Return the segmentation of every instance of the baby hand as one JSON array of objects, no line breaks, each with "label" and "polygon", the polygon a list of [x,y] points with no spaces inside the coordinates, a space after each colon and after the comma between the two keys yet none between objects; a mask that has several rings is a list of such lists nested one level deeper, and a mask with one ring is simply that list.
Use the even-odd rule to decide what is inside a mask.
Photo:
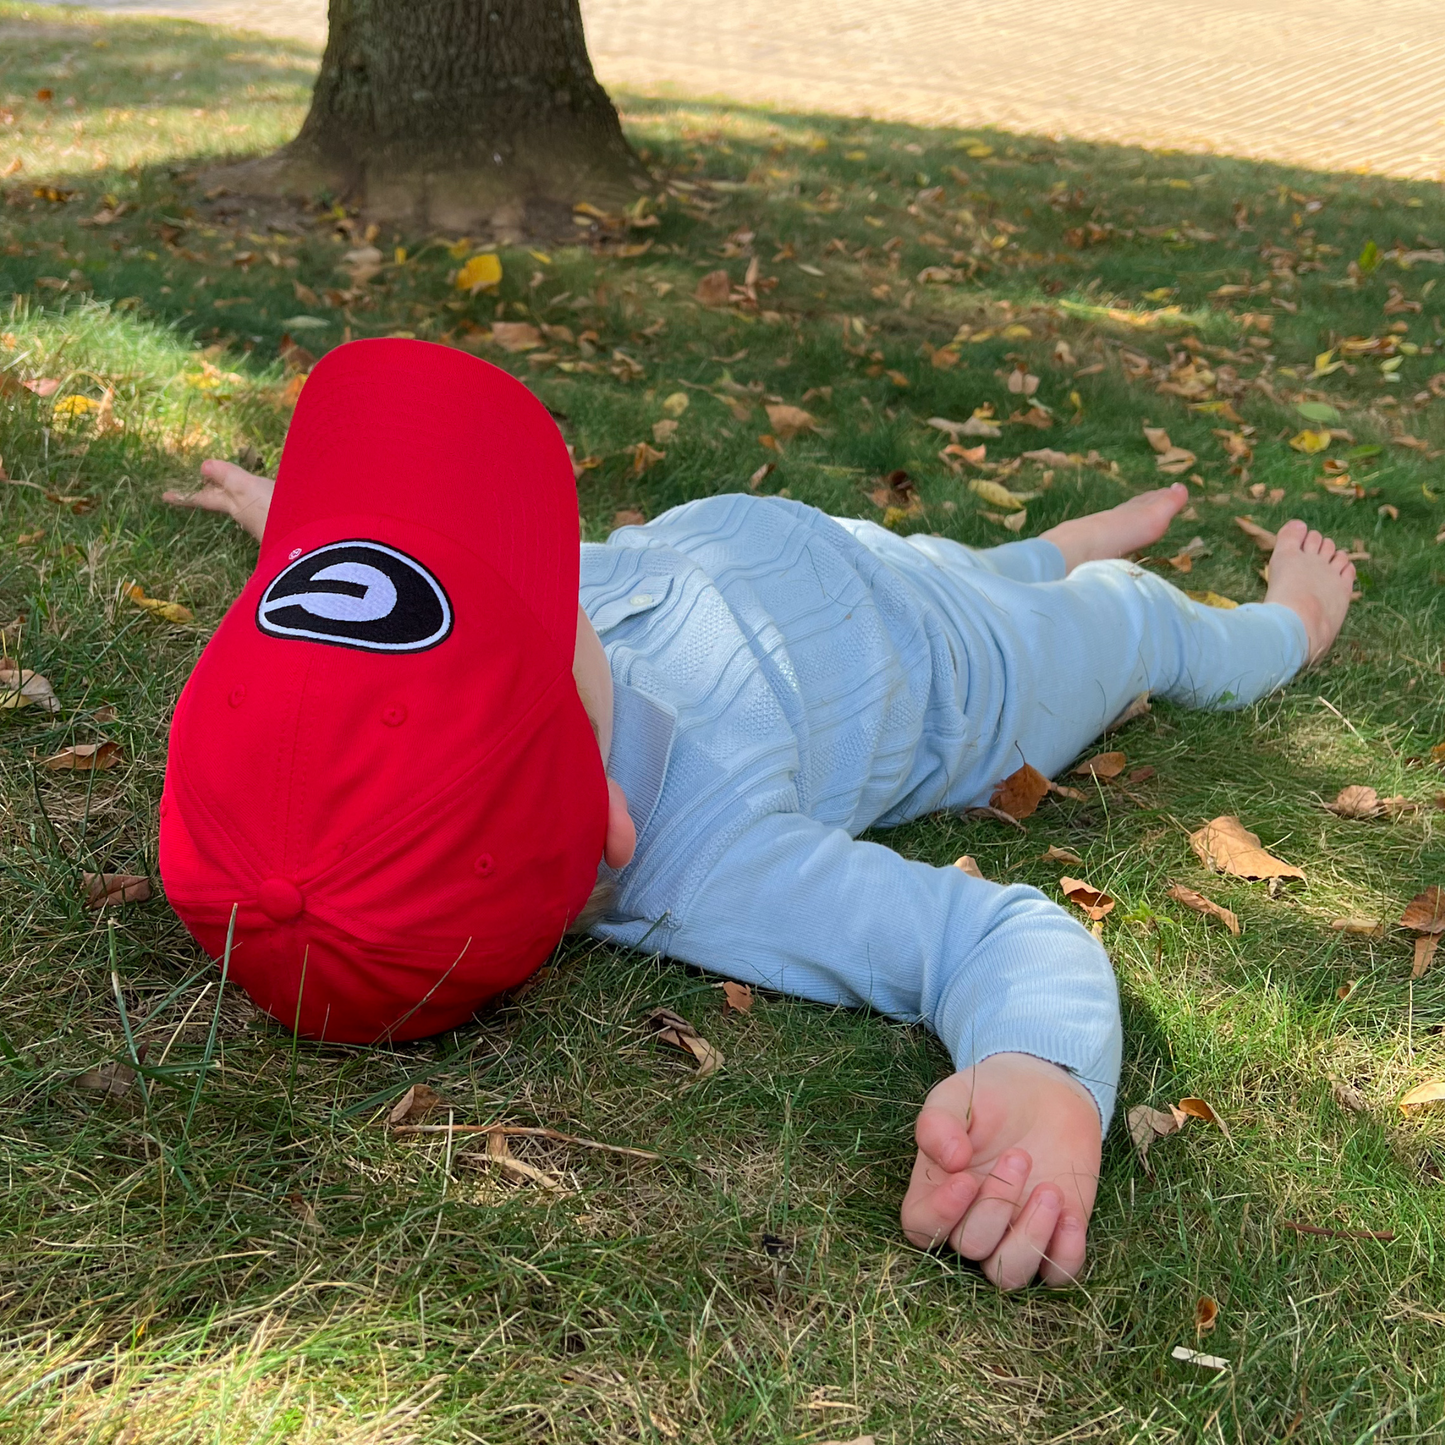
[{"label": "baby hand", "polygon": [[262,539],[274,487],[272,480],[256,476],[231,463],[210,458],[201,465],[202,487],[194,493],[165,491],[161,499],[174,506],[213,511],[229,516],[258,541]]},{"label": "baby hand", "polygon": [[914,1128],[918,1151],[910,1185],[900,1210],[903,1230],[912,1243],[928,1249],[945,1241],[963,1256],[982,1262],[983,1273],[1002,1290],[1023,1287],[1038,1273],[1049,1286],[1065,1286],[1074,1280],[1084,1264],[1087,1226],[1096,1195],[1101,1149],[1100,1115],[1091,1095],[1063,1069],[1028,1055],[1003,1052],[941,1081],[928,1095]]}]

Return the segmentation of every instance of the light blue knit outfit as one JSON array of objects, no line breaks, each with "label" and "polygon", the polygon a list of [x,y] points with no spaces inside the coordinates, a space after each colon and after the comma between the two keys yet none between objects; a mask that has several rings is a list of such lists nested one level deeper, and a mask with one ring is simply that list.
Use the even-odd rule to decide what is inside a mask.
[{"label": "light blue knit outfit", "polygon": [[941,810],[977,805],[1024,760],[1053,777],[1141,693],[1204,707],[1241,707],[1291,679],[1308,655],[1305,629],[1293,612],[1271,603],[1212,610],[1128,562],[1086,563],[1066,578],[1059,549],[1037,538],[979,552],[932,536],[899,537],[870,522],[835,519],[786,499],[729,494],[691,503],[582,549],[581,602],[602,637],[617,690],[610,772],[627,792],[639,844],[597,937],[662,953],[762,987],[932,1025],[960,1069],[1000,1051],[1023,1051],[1069,1068],[1092,1092],[1106,1127],[1113,1109],[1122,1049],[1117,993],[1107,954],[1082,925],[1032,887],[978,881],[955,869],[914,862],[856,835]]}]

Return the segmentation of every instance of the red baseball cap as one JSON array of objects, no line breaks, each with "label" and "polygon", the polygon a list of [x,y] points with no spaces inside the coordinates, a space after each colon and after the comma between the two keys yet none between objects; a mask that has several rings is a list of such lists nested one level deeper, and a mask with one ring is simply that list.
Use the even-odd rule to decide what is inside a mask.
[{"label": "red baseball cap", "polygon": [[349,342],[325,355],[306,381],[288,434],[256,570],[200,657],[175,709],[161,809],[160,865],[170,903],[204,950],[219,959],[236,909],[229,973],[269,1015],[310,1038],[357,1042],[420,1038],[464,1022],[485,1000],[527,978],[552,951],[591,893],[604,847],[608,793],[596,739],[573,682],[580,544],[575,480],[566,447],[544,406],[514,377],[462,351],[410,339]]}]

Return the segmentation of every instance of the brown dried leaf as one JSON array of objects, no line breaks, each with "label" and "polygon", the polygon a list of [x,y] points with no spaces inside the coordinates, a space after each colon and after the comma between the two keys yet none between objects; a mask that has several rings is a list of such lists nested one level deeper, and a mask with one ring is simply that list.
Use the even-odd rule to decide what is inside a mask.
[{"label": "brown dried leaf", "polygon": [[1001,810],[1016,820],[1032,815],[1049,790],[1049,781],[1036,769],[1026,763],[998,784],[990,800],[990,806]]},{"label": "brown dried leaf", "polygon": [[804,432],[816,430],[817,422],[814,416],[801,408],[784,404],[770,404],[765,406],[773,434],[782,441],[787,441]]},{"label": "brown dried leaf", "polygon": [[1197,912],[1219,919],[1236,936],[1241,933],[1241,927],[1236,915],[1230,910],[1214,902],[1195,890],[1180,884],[1173,884],[1168,891],[1170,898]]},{"label": "brown dried leaf", "polygon": [[136,1076],[134,1069],[122,1063],[111,1061],[78,1075],[73,1082],[80,1087],[115,1096],[121,1096],[128,1092]]},{"label": "brown dried leaf", "polygon": [[1200,1334],[1208,1333],[1216,1326],[1219,1312],[1217,1302],[1209,1296],[1203,1296],[1197,1302],[1195,1312],[1195,1323],[1196,1331]]},{"label": "brown dried leaf", "polygon": [[1439,934],[1420,934],[1415,938],[1411,979],[1419,979],[1425,974],[1431,965],[1440,941]]},{"label": "brown dried leaf", "polygon": [[699,1035],[696,1030],[687,1020],[667,1009],[656,1009],[648,1016],[647,1024],[656,1030],[660,1041],[692,1054],[698,1064],[697,1078],[704,1078],[720,1069],[725,1061],[723,1053]]},{"label": "brown dried leaf", "polygon": [[98,874],[85,872],[82,876],[86,908],[97,909],[126,903],[146,901],[151,897],[151,887],[148,877],[115,873]]},{"label": "brown dried leaf", "polygon": [[699,281],[694,293],[695,299],[705,306],[712,307],[724,307],[728,304],[731,293],[731,284],[728,272],[721,268],[705,274]]},{"label": "brown dried leaf", "polygon": [[1416,1087],[1408,1092],[1400,1101],[1401,1110],[1445,1102],[1445,1080],[1432,1080]]},{"label": "brown dried leaf", "polygon": [[0,709],[16,709],[34,705],[49,713],[58,713],[61,706],[48,679],[29,669],[23,669],[8,657],[0,657]]},{"label": "brown dried leaf", "polygon": [[1078,789],[1050,780],[1049,790],[1053,795],[1064,797],[1077,802],[1088,802],[1088,795]]},{"label": "brown dried leaf", "polygon": [[757,468],[750,477],[748,483],[750,491],[756,492],[761,484],[776,468],[777,464],[773,462],[766,462]]},{"label": "brown dried leaf", "polygon": [[1275,857],[1262,847],[1258,836],[1247,830],[1236,815],[1222,815],[1207,824],[1189,837],[1191,847],[1204,864],[1213,870],[1252,880],[1271,878],[1305,878],[1304,871]]},{"label": "brown dried leaf", "polygon": [[485,1159],[518,1181],[535,1183],[548,1191],[561,1192],[561,1184],[556,1177],[513,1155],[505,1133],[499,1129],[487,1133],[487,1148]]},{"label": "brown dried leaf", "polygon": [[1126,755],[1118,750],[1097,754],[1074,767],[1071,772],[1076,775],[1086,775],[1105,780],[1111,779],[1119,775],[1127,764]]},{"label": "brown dried leaf", "polygon": [[1276,544],[1276,533],[1255,523],[1252,519],[1246,516],[1237,516],[1233,519],[1236,526],[1254,541],[1261,550],[1272,553]]},{"label": "brown dried leaf", "polygon": [[1180,1101],[1178,1108],[1184,1114],[1214,1124],[1227,1138],[1231,1137],[1228,1127],[1222,1119],[1205,1100],[1195,1097],[1188,1097]]},{"label": "brown dried leaf", "polygon": [[442,1097],[425,1083],[420,1083],[410,1087],[395,1104],[387,1116],[388,1126],[414,1122],[424,1117],[443,1103]]},{"label": "brown dried leaf", "polygon": [[541,347],[543,343],[543,338],[539,328],[530,322],[520,321],[495,321],[491,326],[492,340],[505,351],[509,353],[518,353]]},{"label": "brown dried leaf", "polygon": [[1153,1170],[1148,1160],[1148,1149],[1156,1139],[1178,1132],[1187,1118],[1177,1109],[1160,1110],[1144,1105],[1135,1105],[1127,1111],[1127,1125],[1131,1138],[1139,1152],[1142,1165],[1152,1177]]},{"label": "brown dried leaf", "polygon": [[967,875],[982,880],[984,876],[975,859],[970,855],[964,855],[955,860],[953,866]]},{"label": "brown dried leaf", "polygon": [[1116,907],[1116,902],[1112,897],[1094,888],[1084,880],[1067,876],[1060,878],[1060,888],[1067,900],[1079,908],[1094,922],[1099,922]]},{"label": "brown dried leaf", "polygon": [[1027,397],[1032,397],[1037,391],[1040,384],[1040,378],[1028,372],[1026,366],[1018,365],[1009,374],[1007,380],[1007,388],[1010,393]]},{"label": "brown dried leaf", "polygon": [[1445,891],[1438,886],[1432,885],[1414,898],[1406,907],[1399,921],[1400,926],[1420,933],[1439,934],[1445,931]]},{"label": "brown dried leaf", "polygon": [[743,1014],[750,1014],[755,1000],[751,987],[728,979],[722,984],[724,995],[724,1013],[730,1010]]},{"label": "brown dried leaf", "polygon": [[1151,709],[1148,693],[1143,693],[1134,699],[1125,709],[1105,730],[1106,734],[1116,731],[1132,721],[1149,713]]},{"label": "brown dried leaf", "polygon": [[1373,937],[1378,938],[1383,937],[1385,927],[1383,919],[1349,916],[1333,920],[1329,925],[1332,930],[1352,935]]},{"label": "brown dried leaf", "polygon": [[1364,1113],[1368,1111],[1368,1101],[1360,1090],[1349,1084],[1337,1080],[1333,1082],[1332,1091],[1333,1097],[1339,1106],[1349,1112]]},{"label": "brown dried leaf", "polygon": [[1349,785],[1342,789],[1333,802],[1323,805],[1330,811],[1343,818],[1362,819],[1378,816],[1383,810],[1383,805],[1375,789],[1361,785]]},{"label": "brown dried leaf", "polygon": [[119,745],[112,741],[104,741],[99,743],[79,744],[66,748],[42,761],[41,766],[49,771],[102,771],[110,769],[122,760]]},{"label": "brown dried leaf", "polygon": [[1045,854],[1041,855],[1041,861],[1051,861],[1063,863],[1075,866],[1082,866],[1084,861],[1077,853],[1070,849],[1050,845]]}]

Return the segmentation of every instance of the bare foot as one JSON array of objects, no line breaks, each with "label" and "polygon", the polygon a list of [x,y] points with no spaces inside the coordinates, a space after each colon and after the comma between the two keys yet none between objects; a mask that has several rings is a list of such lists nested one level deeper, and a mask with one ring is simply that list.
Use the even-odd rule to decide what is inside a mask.
[{"label": "bare foot", "polygon": [[274,488],[273,480],[256,476],[233,464],[210,458],[201,467],[202,487],[194,493],[165,491],[161,499],[174,506],[216,512],[229,516],[258,541],[262,538]]},{"label": "bare foot", "polygon": [[1270,564],[1266,601],[1280,604],[1295,612],[1303,620],[1309,640],[1309,662],[1315,662],[1327,652],[1340,630],[1349,606],[1356,573],[1353,565],[1333,541],[1308,528],[1304,522],[1295,518],[1279,529]]},{"label": "bare foot", "polygon": [[1054,543],[1064,556],[1067,572],[1085,562],[1122,557],[1154,543],[1164,534],[1173,518],[1188,503],[1188,489],[1182,482],[1141,494],[1109,510],[1066,521],[1041,534],[1043,538]]}]

